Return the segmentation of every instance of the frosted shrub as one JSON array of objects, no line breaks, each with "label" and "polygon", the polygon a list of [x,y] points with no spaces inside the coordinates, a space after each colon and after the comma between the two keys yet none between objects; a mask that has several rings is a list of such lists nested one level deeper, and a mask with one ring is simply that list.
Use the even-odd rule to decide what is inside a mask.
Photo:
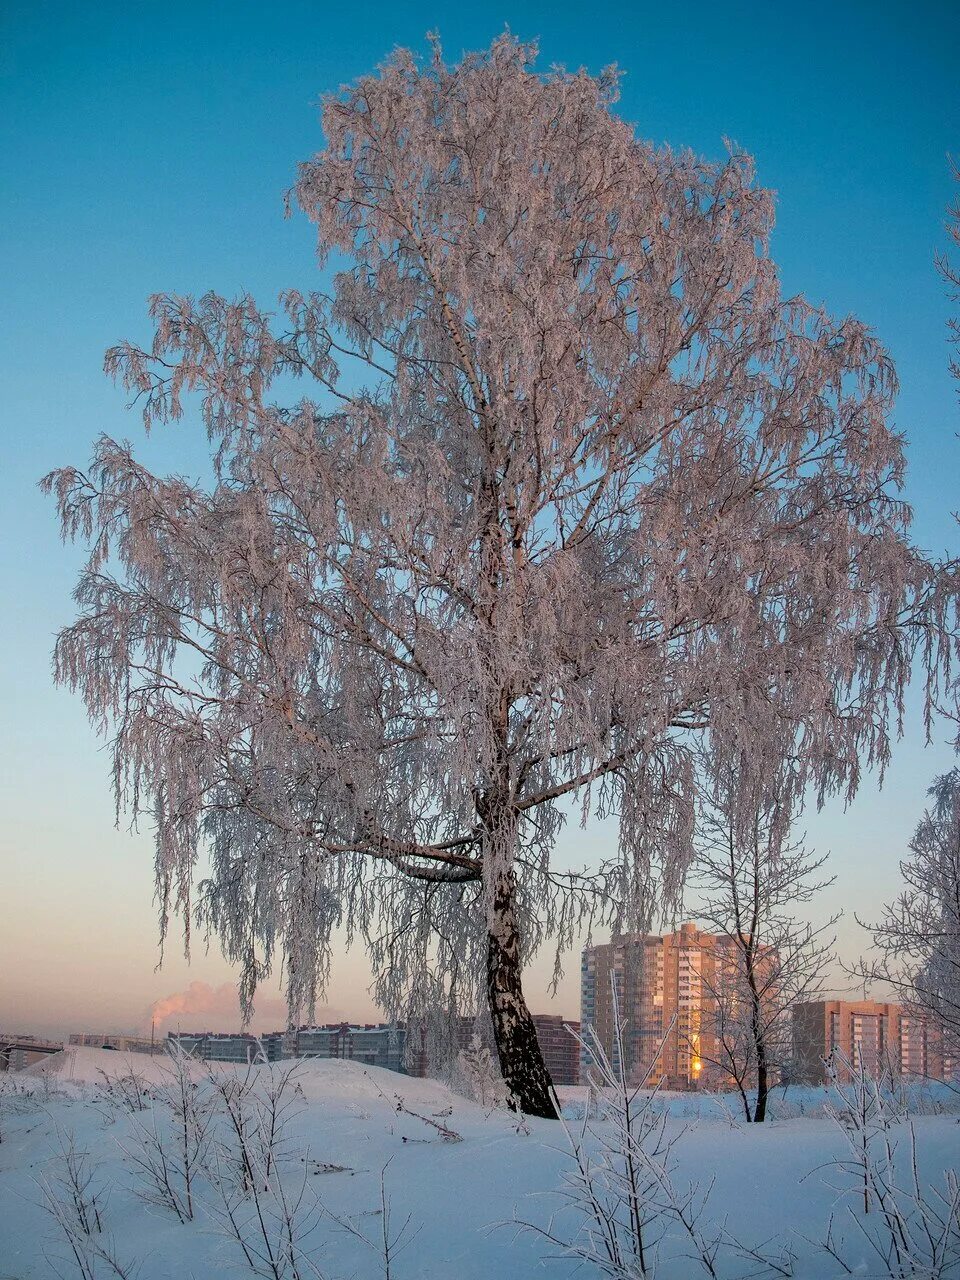
[{"label": "frosted shrub", "polygon": [[148,1107],[131,1111],[132,1140],[120,1146],[138,1176],[138,1194],[149,1203],[171,1210],[182,1222],[192,1219],[196,1213],[195,1184],[206,1164],[213,1111],[211,1101],[204,1097],[203,1087],[192,1075],[192,1059],[178,1049],[153,1092]]},{"label": "frosted shrub", "polygon": [[21,1114],[29,1110],[31,1106],[30,1098],[26,1091],[5,1073],[0,1076],[0,1144],[4,1141],[7,1134],[8,1124],[14,1115]]},{"label": "frosted shrub", "polygon": [[218,1117],[218,1135],[217,1148],[219,1169],[228,1171],[243,1193],[251,1190],[256,1174],[267,1185],[280,1162],[290,1163],[296,1156],[289,1133],[291,1124],[302,1112],[305,1105],[298,1079],[299,1067],[295,1065],[287,1068],[250,1066],[243,1075],[231,1072],[211,1073],[210,1083]]},{"label": "frosted shrub", "polygon": [[307,1243],[323,1216],[322,1206],[309,1186],[307,1166],[295,1177],[274,1164],[268,1175],[262,1147],[244,1142],[241,1160],[250,1177],[249,1186],[241,1187],[236,1184],[234,1165],[224,1165],[219,1151],[215,1152],[211,1172],[213,1193],[208,1208],[220,1231],[235,1243],[250,1269],[257,1275],[273,1280],[307,1280],[322,1274]]},{"label": "frosted shrub", "polygon": [[97,1073],[99,1080],[98,1094],[102,1101],[110,1108],[133,1113],[145,1111],[151,1103],[151,1092],[145,1080],[133,1070],[115,1074],[99,1069]]},{"label": "frosted shrub", "polygon": [[304,1105],[295,1067],[285,1068],[249,1067],[244,1076],[227,1072],[209,1077],[217,1110],[217,1138],[208,1161],[211,1193],[208,1209],[220,1232],[233,1241],[253,1273],[271,1280],[305,1280],[322,1275],[307,1242],[324,1214],[321,1204],[308,1184],[309,1165],[305,1154],[294,1147],[289,1129]]},{"label": "frosted shrub", "polygon": [[111,1239],[105,1231],[104,1216],[106,1193],[102,1186],[97,1186],[88,1156],[78,1150],[73,1135],[59,1134],[59,1154],[40,1178],[38,1184],[41,1194],[41,1203],[58,1228],[58,1234],[67,1249],[67,1259],[73,1263],[83,1280],[100,1280],[111,1276],[118,1280],[133,1280],[138,1268],[135,1264],[122,1262]]},{"label": "frosted shrub", "polygon": [[[960,1275],[960,1180],[955,1169],[947,1170],[942,1187],[926,1187],[920,1177],[916,1131],[881,1080],[871,1077],[865,1068],[862,1053],[857,1052],[852,1061],[838,1054],[834,1066],[833,1099],[827,1108],[846,1139],[849,1155],[834,1162],[840,1177],[838,1188],[849,1196],[848,1213],[838,1222],[832,1216],[821,1247],[845,1275],[868,1274],[899,1280],[943,1280]],[[849,1083],[840,1084],[839,1075],[849,1075]]]},{"label": "frosted shrub", "polygon": [[[786,1248],[768,1256],[763,1249],[744,1246],[723,1228],[709,1227],[704,1220],[711,1188],[692,1184],[682,1191],[674,1181],[673,1150],[683,1133],[668,1138],[666,1113],[659,1104],[657,1088],[647,1088],[653,1064],[637,1086],[628,1085],[623,1072],[615,1068],[593,1029],[588,1027],[577,1037],[595,1063],[590,1076],[597,1103],[595,1116],[588,1105],[577,1129],[561,1119],[572,1166],[565,1174],[559,1195],[565,1210],[552,1216],[546,1225],[524,1221],[519,1225],[555,1245],[564,1256],[590,1263],[611,1280],[652,1280],[656,1277],[661,1243],[669,1236],[684,1241],[691,1265],[715,1280],[731,1258],[749,1264],[752,1273],[791,1276],[793,1257]],[[611,976],[617,1062],[625,1062],[624,1021],[620,1019],[615,979]],[[569,1231],[570,1214],[580,1224],[575,1231]]]},{"label": "frosted shrub", "polygon": [[[896,901],[886,905],[880,921],[865,926],[873,933],[873,957],[861,961],[856,974],[871,982],[881,982],[893,988],[913,1017],[926,1023],[937,1039],[936,1050],[944,1060],[960,1060],[960,766],[935,779],[928,793],[932,801],[909,841],[910,856],[899,862],[904,887]],[[954,219],[953,230],[960,226],[960,219]]]},{"label": "frosted shrub", "polygon": [[467,1096],[484,1108],[490,1110],[506,1106],[510,1097],[510,1093],[501,1076],[498,1063],[490,1049],[475,1031],[467,1048],[460,1052],[457,1059],[458,1083],[462,1083]]}]

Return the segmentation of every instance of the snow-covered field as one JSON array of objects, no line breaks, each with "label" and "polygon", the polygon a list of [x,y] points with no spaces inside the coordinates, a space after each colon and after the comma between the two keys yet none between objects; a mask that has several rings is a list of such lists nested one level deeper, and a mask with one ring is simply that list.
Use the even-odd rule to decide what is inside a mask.
[{"label": "snow-covered field", "polygon": [[[515,1218],[545,1224],[560,1202],[555,1197],[570,1162],[561,1125],[534,1120],[520,1132],[512,1115],[486,1111],[441,1085],[336,1060],[299,1063],[286,1149],[279,1174],[288,1204],[298,1198],[307,1237],[300,1243],[300,1275],[306,1280],[311,1261],[326,1280],[373,1280],[386,1274],[381,1252],[383,1229],[382,1175],[388,1215],[388,1236],[407,1243],[390,1262],[390,1280],[514,1280],[601,1274],[560,1256],[535,1234],[510,1225]],[[228,1201],[256,1244],[250,1198],[239,1191],[218,1195],[208,1174],[193,1183],[194,1217],[183,1223],[172,1210],[143,1200],[145,1184],[135,1167],[139,1130],[150,1132],[157,1104],[145,1096],[142,1111],[127,1109],[115,1086],[109,1096],[101,1072],[115,1077],[133,1069],[148,1095],[160,1082],[165,1060],[73,1048],[0,1085],[0,1280],[77,1276],[137,1275],[142,1280],[203,1280],[254,1274],[224,1215]],[[843,1274],[841,1267],[818,1248],[833,1213],[862,1276],[885,1275],[847,1215],[857,1202],[855,1181],[831,1163],[845,1156],[844,1136],[822,1112],[825,1090],[803,1090],[777,1100],[780,1118],[759,1127],[740,1122],[731,1100],[687,1096],[665,1099],[667,1136],[674,1138],[675,1186],[713,1183],[701,1225],[721,1224],[748,1246],[779,1240],[795,1254],[792,1275],[819,1279]],[[94,1175],[86,1194],[98,1204],[101,1232],[93,1231],[94,1252],[80,1262],[44,1201],[44,1191],[64,1197],[63,1150],[71,1147]],[[942,1111],[913,1117],[923,1192],[944,1186],[944,1173],[960,1164],[960,1126],[949,1094],[927,1095],[923,1107]],[[681,1280],[704,1273],[675,1225],[667,1223],[656,1272],[664,1280]],[[228,1138],[220,1115],[209,1123],[208,1167],[215,1135],[222,1146],[220,1178],[229,1182]],[[717,1267],[719,1276],[757,1275],[757,1267],[723,1254]],[[902,1120],[892,1127],[905,1166],[909,1129]],[[578,1216],[566,1209],[557,1229],[570,1238],[577,1232]],[[567,1091],[567,1114],[583,1113],[583,1091]],[[263,1087],[279,1068],[260,1067],[255,1072]],[[216,1069],[224,1082],[245,1074],[227,1067]],[[396,1111],[395,1094],[418,1116]],[[276,1213],[276,1197],[264,1202],[267,1214]]]}]

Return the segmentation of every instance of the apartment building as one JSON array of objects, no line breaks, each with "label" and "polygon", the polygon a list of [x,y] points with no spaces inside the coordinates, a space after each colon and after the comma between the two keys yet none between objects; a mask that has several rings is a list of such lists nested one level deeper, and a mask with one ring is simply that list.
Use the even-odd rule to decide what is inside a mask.
[{"label": "apartment building", "polygon": [[286,1039],[287,1052],[290,1056],[305,1058],[334,1058],[347,1059],[403,1073],[407,1071],[404,1062],[406,1030],[402,1024],[376,1024],[354,1025],[346,1023],[335,1023],[322,1026],[298,1028],[288,1033]]},{"label": "apartment building", "polygon": [[47,1057],[59,1052],[64,1048],[62,1043],[22,1033],[0,1033],[0,1072],[19,1072],[42,1061]]},{"label": "apartment building", "polygon": [[247,1064],[265,1061],[270,1062],[280,1060],[283,1056],[283,1032],[275,1032],[257,1036],[243,1033],[179,1032],[168,1032],[167,1043],[171,1050],[178,1049],[194,1057],[209,1061],[240,1064]]},{"label": "apartment building", "polygon": [[[608,943],[584,948],[581,964],[581,1026],[596,1035],[615,1071],[632,1082],[641,1079],[652,1066],[664,1027],[664,965],[663,938],[651,935],[625,935]],[[624,1062],[620,1058],[615,1033],[614,986],[620,1018],[626,1022],[624,1033]],[[581,1079],[595,1064],[594,1056],[586,1046],[581,1053]],[[656,1084],[660,1076],[659,1066],[650,1079]]]},{"label": "apartment building", "polygon": [[[732,940],[700,930],[695,923],[686,922],[676,932],[663,935],[625,935],[583,950],[581,969],[581,1024],[593,1027],[615,1071],[634,1084],[642,1081],[672,1089],[696,1089],[709,1077],[712,1084],[723,1083],[722,1072],[712,1065],[719,1055],[717,1041],[717,997],[722,994],[727,1012],[736,1007],[739,968]],[[614,988],[624,1029],[624,1062],[620,1062],[615,1033],[613,998]],[[593,1056],[585,1049],[581,1054],[582,1077],[594,1063]]]},{"label": "apartment building", "polygon": [[71,1045],[110,1049],[128,1053],[165,1053],[164,1037],[157,1040],[147,1037],[122,1034],[89,1033],[71,1033],[68,1040]]},{"label": "apartment building", "polygon": [[861,1054],[867,1071],[872,1075],[885,1068],[901,1074],[938,1079],[948,1078],[956,1065],[944,1059],[940,1037],[935,1029],[912,1011],[897,1003],[830,1000],[798,1004],[793,1011],[793,1040],[797,1079],[804,1083],[824,1083],[827,1077],[826,1063],[833,1060],[841,1079],[848,1079],[850,1074],[844,1062],[854,1063]]},{"label": "apartment building", "polygon": [[580,1046],[572,1031],[579,1031],[581,1022],[565,1019],[561,1015],[543,1014],[532,1014],[537,1038],[546,1065],[554,1085],[575,1085],[580,1083]]}]

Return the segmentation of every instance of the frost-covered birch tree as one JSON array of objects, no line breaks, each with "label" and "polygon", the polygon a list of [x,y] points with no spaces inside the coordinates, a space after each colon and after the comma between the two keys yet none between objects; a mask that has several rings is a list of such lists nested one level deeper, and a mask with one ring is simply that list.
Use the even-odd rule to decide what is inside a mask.
[{"label": "frost-covered birch tree", "polygon": [[[641,925],[651,886],[675,900],[692,847],[694,739],[740,750],[756,771],[792,752],[796,786],[853,794],[865,765],[883,766],[916,650],[932,679],[942,652],[944,600],[908,535],[901,440],[888,421],[896,385],[890,360],[866,326],[783,294],[768,249],[774,203],[739,150],[716,162],[645,142],[614,111],[617,75],[534,70],[535,49],[508,36],[455,65],[402,52],[323,103],[324,149],[300,168],[294,200],[317,227],[322,289],[284,294],[274,314],[247,298],[155,296],[153,342],[112,348],[105,365],[141,405],[146,426],[196,414],[208,430],[215,472],[209,484],[150,474],[126,444],[100,438],[91,467],[52,473],[64,533],[91,546],[76,594],[80,615],[56,643],[56,679],[83,692],[93,723],[113,736],[116,801],[152,817],[162,920],[196,913],[243,969],[243,999],[282,953],[291,1007],[309,1006],[324,983],[336,925],[367,941],[384,1007],[400,1014],[487,996],[504,1078],[524,1111],[551,1117],[555,1106],[521,987],[521,966],[548,934],[563,941],[597,903],[620,928]],[[598,875],[560,875],[550,853],[572,802],[618,820],[619,849]],[[304,383],[303,399],[282,405],[294,378]]]}]

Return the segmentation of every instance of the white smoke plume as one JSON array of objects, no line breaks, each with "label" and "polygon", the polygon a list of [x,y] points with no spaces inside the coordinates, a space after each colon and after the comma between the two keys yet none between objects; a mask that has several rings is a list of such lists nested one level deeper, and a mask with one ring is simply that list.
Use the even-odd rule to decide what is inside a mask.
[{"label": "white smoke plume", "polygon": [[[153,1003],[145,1017],[146,1027],[153,1023],[158,1031],[170,1029],[224,1031],[240,1030],[241,1015],[237,989],[232,983],[225,983],[215,987],[203,981],[192,981],[185,990],[162,997]],[[255,1011],[250,1029],[256,1031],[283,1029],[287,1024],[286,1004],[280,997],[257,996]],[[340,1021],[344,1017],[338,1010],[324,1006],[316,1009],[316,1022]]]}]

